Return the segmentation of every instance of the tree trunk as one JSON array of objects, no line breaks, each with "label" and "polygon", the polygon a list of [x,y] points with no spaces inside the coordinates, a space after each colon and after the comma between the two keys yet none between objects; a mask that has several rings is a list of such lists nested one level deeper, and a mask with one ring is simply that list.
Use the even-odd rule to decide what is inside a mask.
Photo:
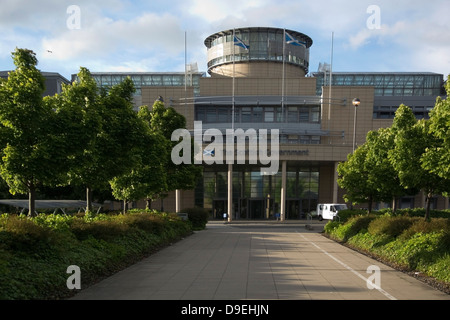
[{"label": "tree trunk", "polygon": [[151,206],[152,200],[153,199],[150,198],[146,199],[146,208],[147,210],[151,209]]},{"label": "tree trunk", "polygon": [[397,210],[397,197],[394,197],[394,199],[393,197],[392,208],[394,214]]},{"label": "tree trunk", "polygon": [[34,216],[36,215],[35,202],[35,187],[33,183],[31,183],[29,189],[29,201],[28,199],[29,205],[29,211],[28,215],[30,216]]},{"label": "tree trunk", "polygon": [[368,200],[368,214],[372,213],[373,202],[373,198],[371,195]]},{"label": "tree trunk", "polygon": [[92,210],[92,191],[88,185],[86,188],[86,213],[91,212]]},{"label": "tree trunk", "polygon": [[432,193],[427,193],[426,200],[426,206],[425,219],[427,222],[430,218],[430,207],[431,203]]},{"label": "tree trunk", "polygon": [[127,199],[124,199],[123,202],[123,213],[126,214],[128,208],[128,204]]}]

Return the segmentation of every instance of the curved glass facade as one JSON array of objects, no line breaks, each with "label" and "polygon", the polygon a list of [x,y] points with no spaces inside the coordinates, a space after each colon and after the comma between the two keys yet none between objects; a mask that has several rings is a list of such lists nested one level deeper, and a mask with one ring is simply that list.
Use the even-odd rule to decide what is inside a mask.
[{"label": "curved glass facade", "polygon": [[[205,40],[205,44],[208,49],[208,72],[220,65],[227,64],[231,64],[235,61],[240,63],[253,61],[268,62],[283,62],[283,51],[285,62],[299,67],[304,70],[305,74],[308,73],[309,63],[309,49],[312,44],[312,39],[306,35],[295,31],[276,28],[242,28],[240,29],[230,30],[217,33],[212,35]],[[233,32],[248,48],[248,49],[235,45],[233,38]],[[300,45],[296,45],[286,42],[285,33],[287,33],[300,43]]]}]

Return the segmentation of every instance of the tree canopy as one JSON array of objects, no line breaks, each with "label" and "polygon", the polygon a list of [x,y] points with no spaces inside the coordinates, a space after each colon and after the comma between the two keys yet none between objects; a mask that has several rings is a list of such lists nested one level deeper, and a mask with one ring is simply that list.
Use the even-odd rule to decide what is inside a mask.
[{"label": "tree canopy", "polygon": [[59,114],[52,109],[50,104],[45,102],[42,96],[45,89],[45,81],[41,73],[37,68],[37,58],[32,50],[22,49],[16,49],[12,54],[16,69],[10,72],[8,78],[0,80],[0,123],[2,136],[1,143],[0,175],[7,183],[12,194],[19,193],[29,193],[29,207],[30,213],[34,214],[35,208],[35,194],[38,184],[57,184],[61,175],[62,166],[61,161],[62,151],[58,149],[59,143],[57,136],[57,128],[53,124],[59,121]]},{"label": "tree canopy", "polygon": [[170,159],[170,153],[173,143],[170,139],[174,129],[185,128],[186,119],[172,108],[166,108],[162,102],[156,102],[151,111],[145,106],[138,112],[134,111],[133,96],[135,89],[132,81],[129,77],[120,83],[109,88],[99,88],[88,69],[81,67],[74,83],[63,85],[61,94],[44,97],[45,81],[37,66],[38,61],[33,51],[25,49],[17,49],[12,55],[16,69],[10,73],[8,79],[0,79],[0,175],[8,185],[11,193],[29,193],[29,214],[34,214],[35,193],[39,185],[50,187],[73,185],[86,187],[87,210],[91,210],[92,190],[101,190],[110,189],[115,197],[120,200],[130,200],[149,199],[159,197],[172,190],[193,188],[202,169],[191,165],[175,165]]},{"label": "tree canopy", "polygon": [[[424,191],[426,202],[426,220],[429,216],[430,202],[432,197],[437,194],[448,195],[450,191],[450,107],[448,99],[437,97],[435,108],[430,113],[430,120],[417,120],[411,109],[401,104],[397,110],[391,127],[369,132],[365,143],[348,156],[347,161],[338,164],[338,184],[346,191],[345,200],[354,203],[369,203],[369,212],[372,206],[372,201],[381,201],[385,202],[406,195],[415,195],[420,190]],[[447,93],[450,93],[450,85],[447,81]]]}]

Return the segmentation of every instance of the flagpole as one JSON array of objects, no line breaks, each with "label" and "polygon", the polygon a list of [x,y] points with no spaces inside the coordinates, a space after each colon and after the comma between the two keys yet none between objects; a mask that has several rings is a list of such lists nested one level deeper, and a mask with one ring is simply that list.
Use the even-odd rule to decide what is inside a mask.
[{"label": "flagpole", "polygon": [[[232,222],[233,206],[233,199],[232,195],[233,191],[233,169],[234,155],[232,161],[228,165],[228,193],[228,201],[227,205],[228,209],[228,222]],[[234,145],[234,133],[235,111],[235,46],[236,48],[235,41],[235,29],[233,29],[232,45],[233,47],[233,64],[232,87],[232,131],[233,147]]]},{"label": "flagpole", "polygon": [[284,106],[285,84],[285,57],[286,39],[286,32],[284,28],[283,31],[283,58],[282,77],[282,102],[281,100],[282,108],[282,122],[284,122],[285,118]]},{"label": "flagpole", "polygon": [[233,47],[233,71],[232,90],[232,129],[234,133],[234,125],[235,101],[235,48],[236,46],[234,42],[235,40],[235,29],[233,29],[233,37],[232,41]]},{"label": "flagpole", "polygon": [[332,82],[332,70],[333,66],[334,42],[334,32],[332,32],[331,51],[330,71],[329,86],[329,104],[328,117],[328,121],[330,121],[331,117],[331,100]]}]

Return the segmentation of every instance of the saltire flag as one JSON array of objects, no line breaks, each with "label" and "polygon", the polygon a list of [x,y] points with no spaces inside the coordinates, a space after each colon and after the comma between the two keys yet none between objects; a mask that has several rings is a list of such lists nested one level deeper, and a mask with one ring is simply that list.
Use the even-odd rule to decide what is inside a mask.
[{"label": "saltire flag", "polygon": [[215,149],[211,150],[206,150],[206,148],[203,152],[203,155],[208,156],[214,156],[215,154]]},{"label": "saltire flag", "polygon": [[306,42],[303,42],[296,39],[288,33],[286,31],[285,36],[286,43],[291,44],[297,46],[306,46]]},{"label": "saltire flag", "polygon": [[236,36],[234,36],[234,45],[244,48],[246,50],[250,49],[249,48],[249,46],[247,45],[240,39]]}]

